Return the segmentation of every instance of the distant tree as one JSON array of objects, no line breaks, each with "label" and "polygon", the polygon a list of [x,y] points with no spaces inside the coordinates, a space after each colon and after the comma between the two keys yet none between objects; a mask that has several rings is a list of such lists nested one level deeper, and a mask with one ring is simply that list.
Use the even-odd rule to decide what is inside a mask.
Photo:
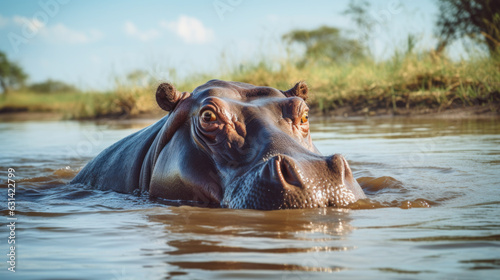
[{"label": "distant tree", "polygon": [[150,78],[147,72],[143,70],[135,70],[127,74],[126,78],[128,82],[129,83],[134,86],[143,86],[147,85],[149,81],[148,78]]},{"label": "distant tree", "polygon": [[28,76],[18,64],[14,62],[8,60],[7,55],[0,50],[0,86],[4,94],[7,94],[10,90],[10,89],[23,86]]},{"label": "distant tree", "polygon": [[43,93],[69,93],[78,92],[78,89],[71,85],[63,82],[50,79],[46,80],[46,81],[29,85],[28,89],[34,92]]},{"label": "distant tree", "polygon": [[360,33],[360,40],[367,42],[372,35],[373,27],[375,23],[373,19],[368,13],[371,7],[370,3],[364,0],[351,0],[348,5],[346,9],[341,13],[350,17],[357,27]]},{"label": "distant tree", "polygon": [[305,47],[305,56],[304,62],[312,62],[343,63],[355,60],[364,56],[365,55],[365,51],[363,47],[357,40],[345,38],[345,37],[341,35],[341,31],[334,27],[323,26],[316,29],[310,30],[294,30],[283,35],[282,39],[289,44],[295,43]]},{"label": "distant tree", "polygon": [[444,46],[454,40],[467,36],[486,44],[491,55],[498,54],[500,47],[500,1],[496,0],[438,0],[439,12],[437,23],[437,33],[441,40],[438,48],[444,48]]}]

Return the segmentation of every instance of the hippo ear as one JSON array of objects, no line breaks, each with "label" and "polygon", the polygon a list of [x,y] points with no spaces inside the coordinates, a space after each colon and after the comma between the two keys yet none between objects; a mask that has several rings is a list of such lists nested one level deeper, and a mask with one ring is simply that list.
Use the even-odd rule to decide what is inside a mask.
[{"label": "hippo ear", "polygon": [[308,98],[308,88],[307,84],[303,81],[300,81],[292,88],[288,90],[283,92],[284,95],[288,97],[291,97],[296,96],[301,98],[305,100]]},{"label": "hippo ear", "polygon": [[169,83],[161,83],[158,87],[156,93],[156,100],[158,104],[163,110],[168,111],[172,111],[176,106],[181,99],[182,95],[182,93],[176,90],[174,86]]}]

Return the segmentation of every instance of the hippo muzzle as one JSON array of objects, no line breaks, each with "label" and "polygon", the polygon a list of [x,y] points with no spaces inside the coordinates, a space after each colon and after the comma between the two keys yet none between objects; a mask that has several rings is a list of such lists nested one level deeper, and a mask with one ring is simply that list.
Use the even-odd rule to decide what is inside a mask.
[{"label": "hippo muzzle", "polygon": [[331,157],[311,156],[297,160],[285,155],[277,155],[247,172],[245,176],[240,177],[227,187],[222,205],[231,208],[247,208],[272,210],[277,209],[330,207],[344,207],[365,196],[357,182],[354,178],[347,162],[343,156],[337,154]]}]

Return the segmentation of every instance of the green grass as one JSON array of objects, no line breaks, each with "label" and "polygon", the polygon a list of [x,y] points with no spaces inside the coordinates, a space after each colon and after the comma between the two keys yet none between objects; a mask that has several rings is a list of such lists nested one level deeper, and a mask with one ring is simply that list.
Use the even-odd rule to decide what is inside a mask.
[{"label": "green grass", "polygon": [[61,93],[53,94],[41,94],[23,91],[19,91],[15,92],[11,92],[7,95],[3,94],[0,98],[0,110],[5,111],[18,111],[41,112],[62,112],[69,106],[81,101],[81,94],[71,93],[65,94]]},{"label": "green grass", "polygon": [[[477,57],[456,62],[445,57],[426,52],[417,54],[403,55],[396,53],[388,61],[376,62],[368,58],[354,63],[341,65],[316,63],[299,66],[298,59],[287,59],[275,60],[263,58],[258,62],[244,63],[238,66],[226,67],[215,74],[198,73],[184,79],[171,81],[179,91],[189,91],[213,78],[244,82],[264,86],[269,86],[284,90],[289,88],[301,80],[307,81],[310,91],[309,104],[315,112],[329,114],[340,108],[349,108],[351,113],[370,115],[378,110],[388,113],[398,114],[414,110],[429,110],[440,111],[452,108],[474,106],[486,106],[492,111],[498,110],[500,102],[500,60],[486,57]],[[53,112],[62,113],[65,117],[76,119],[127,116],[134,116],[145,113],[160,113],[154,98],[156,83],[143,87],[118,85],[113,92],[99,92],[56,94],[39,94],[27,92],[13,92],[7,96],[0,97],[0,111],[7,111],[15,109],[37,112]]]}]

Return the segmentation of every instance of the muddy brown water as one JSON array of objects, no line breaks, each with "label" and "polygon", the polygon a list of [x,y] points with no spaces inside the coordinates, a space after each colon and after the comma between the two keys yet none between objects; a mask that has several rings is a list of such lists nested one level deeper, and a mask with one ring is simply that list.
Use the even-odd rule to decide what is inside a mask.
[{"label": "muddy brown water", "polygon": [[[184,206],[170,206],[144,197],[76,187],[67,184],[82,166],[107,146],[149,124],[144,122],[79,122],[33,121],[0,123],[0,172],[2,210],[0,279],[9,279],[498,279],[500,270],[500,121],[493,120],[379,119],[375,120],[315,120],[311,123],[312,137],[322,154],[340,153],[346,156],[356,177],[370,197],[345,209],[316,209],[269,211],[213,209]],[[16,273],[7,271],[8,237],[7,183],[8,168],[15,168],[16,190]]]}]

